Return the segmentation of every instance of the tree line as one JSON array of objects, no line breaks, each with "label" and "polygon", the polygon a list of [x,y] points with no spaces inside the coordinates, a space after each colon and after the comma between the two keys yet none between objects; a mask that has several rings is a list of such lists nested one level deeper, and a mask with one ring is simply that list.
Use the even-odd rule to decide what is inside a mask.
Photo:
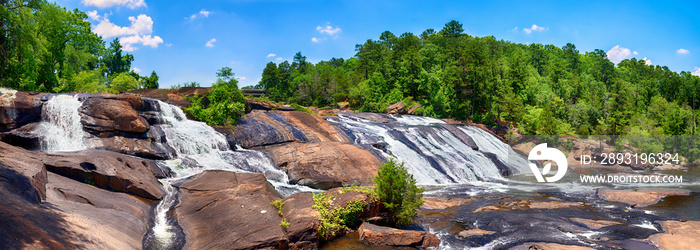
[{"label": "tree line", "polygon": [[355,47],[356,55],[346,60],[336,58],[311,64],[299,51],[291,62],[268,63],[263,71],[261,81],[254,88],[267,90],[271,100],[315,106],[332,106],[347,100],[352,107],[367,112],[385,112],[389,105],[402,101],[407,105],[422,104],[422,108],[416,109],[416,114],[442,118],[448,117],[492,125],[513,124],[522,134],[578,134],[623,135],[627,134],[672,135],[694,134],[696,125],[695,113],[700,99],[700,78],[688,72],[677,73],[664,66],[647,65],[645,60],[627,59],[616,65],[609,60],[604,50],[581,53],[574,44],[568,43],[562,47],[539,44],[520,44],[497,39],[492,36],[476,37],[465,34],[461,23],[452,20],[439,31],[430,28],[418,35],[407,32],[397,36],[388,31],[381,33],[378,40],[369,39]]},{"label": "tree line", "polygon": [[0,86],[19,90],[49,92],[114,92],[142,88],[158,88],[158,77],[154,70],[149,76],[142,76],[131,70],[131,64],[134,59],[133,55],[124,52],[116,37],[107,48],[102,38],[91,31],[91,26],[87,15],[77,9],[70,11],[53,3],[49,3],[45,0],[0,0]]}]

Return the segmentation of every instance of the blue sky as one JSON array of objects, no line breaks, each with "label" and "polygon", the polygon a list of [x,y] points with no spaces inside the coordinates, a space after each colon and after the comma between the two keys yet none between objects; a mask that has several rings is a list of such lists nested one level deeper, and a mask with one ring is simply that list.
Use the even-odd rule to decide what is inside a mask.
[{"label": "blue sky", "polygon": [[490,36],[517,43],[534,43],[553,44],[560,47],[569,42],[574,43],[581,52],[601,49],[609,52],[609,57],[614,61],[635,57],[648,60],[655,65],[665,65],[675,71],[689,71],[700,74],[700,1],[675,2],[671,1],[620,1],[613,3],[602,1],[563,2],[559,1],[440,1],[288,1],[222,0],[200,1],[126,0],[55,0],[58,4],[69,9],[77,8],[89,14],[93,29],[108,42],[120,36],[123,47],[135,56],[132,66],[144,76],[155,70],[160,77],[160,88],[194,80],[207,87],[214,81],[216,69],[227,66],[231,67],[240,81],[240,86],[254,85],[260,80],[262,71],[267,62],[289,60],[300,50],[312,63],[336,57],[349,58],[355,54],[354,48],[368,39],[376,39],[386,29],[397,35],[408,31],[418,35],[429,27],[439,31],[448,22],[454,19],[462,23],[466,33],[475,36]]}]

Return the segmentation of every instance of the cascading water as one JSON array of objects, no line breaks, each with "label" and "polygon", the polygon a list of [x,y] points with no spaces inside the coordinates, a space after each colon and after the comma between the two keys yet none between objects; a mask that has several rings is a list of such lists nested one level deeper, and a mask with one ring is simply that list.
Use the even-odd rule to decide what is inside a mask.
[{"label": "cascading water", "polygon": [[42,143],[42,150],[48,152],[60,152],[77,151],[86,149],[84,141],[85,134],[81,122],[81,118],[78,110],[82,105],[82,101],[79,100],[78,95],[56,95],[49,99],[42,107],[42,121],[39,127],[45,137]]},{"label": "cascading water", "polygon": [[[416,179],[419,184],[428,185],[458,183],[467,183],[475,181],[502,179],[500,166],[506,166],[510,172],[521,172],[527,165],[525,159],[521,160],[524,165],[512,164],[510,147],[488,133],[481,133],[476,129],[468,127],[461,128],[464,132],[475,140],[479,146],[479,150],[475,150],[443,126],[451,126],[440,120],[426,117],[404,116],[386,116],[373,114],[367,115],[348,113],[326,118],[331,122],[335,123],[353,139],[355,143],[371,149],[387,158],[391,157],[403,162]],[[494,154],[497,162],[493,161],[487,154]]]},{"label": "cascading water", "polygon": [[166,190],[166,195],[156,207],[154,226],[144,245],[148,248],[168,249],[178,244],[176,235],[179,229],[175,224],[173,220],[168,218],[168,211],[177,203],[177,190],[171,186],[172,182],[188,177],[206,170],[215,169],[227,170],[237,172],[251,172],[262,173],[276,188],[284,196],[301,191],[314,191],[309,188],[288,184],[288,176],[282,171],[276,168],[270,159],[262,152],[238,148],[234,151],[230,149],[225,136],[204,123],[187,119],[183,111],[178,107],[159,101],[160,117],[164,124],[157,125],[164,131],[167,145],[173,148],[177,155],[176,159],[161,161],[175,173],[173,177],[161,180]]}]

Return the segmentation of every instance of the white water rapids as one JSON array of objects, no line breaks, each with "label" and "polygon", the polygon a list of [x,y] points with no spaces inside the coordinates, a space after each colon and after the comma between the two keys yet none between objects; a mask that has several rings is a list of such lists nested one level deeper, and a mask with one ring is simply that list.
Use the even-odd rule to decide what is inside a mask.
[{"label": "white water rapids", "polygon": [[85,134],[81,122],[81,118],[78,110],[82,104],[77,95],[55,95],[42,105],[42,121],[39,126],[39,128],[45,137],[41,144],[43,150],[47,152],[62,152],[79,151],[87,148],[84,142]]}]

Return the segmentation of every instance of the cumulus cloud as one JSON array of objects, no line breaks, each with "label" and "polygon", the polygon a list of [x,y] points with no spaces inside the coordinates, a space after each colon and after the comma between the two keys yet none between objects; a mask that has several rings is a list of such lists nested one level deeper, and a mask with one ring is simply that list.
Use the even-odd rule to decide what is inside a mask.
[{"label": "cumulus cloud", "polygon": [[633,51],[633,55],[638,55],[638,52],[637,51]]},{"label": "cumulus cloud", "polygon": [[540,26],[538,26],[534,24],[529,28],[524,28],[523,31],[527,34],[531,34],[533,32],[541,32],[545,30],[547,28]]},{"label": "cumulus cloud", "polygon": [[269,58],[277,56],[276,54],[272,53],[269,54],[265,57]]},{"label": "cumulus cloud", "polygon": [[[632,53],[630,49],[622,47],[619,46],[621,45],[616,45],[608,51],[607,52],[607,56],[610,61],[616,64],[629,57]],[[639,54],[638,53],[637,54],[635,50],[635,55]]]},{"label": "cumulus cloud", "polygon": [[82,0],[82,3],[86,6],[93,6],[99,8],[107,8],[115,6],[125,6],[131,9],[135,9],[141,7],[145,7],[146,5],[144,0]]},{"label": "cumulus cloud", "polygon": [[207,47],[214,47],[214,44],[217,40],[213,38],[214,39],[209,40],[205,45]]},{"label": "cumulus cloud", "polygon": [[202,17],[207,18],[212,12],[202,9],[197,13],[191,15],[191,16],[184,18],[186,19],[193,20],[197,18]]},{"label": "cumulus cloud", "polygon": [[331,25],[327,25],[323,27],[321,26],[317,26],[316,30],[320,32],[318,33],[324,34],[324,33],[329,35],[332,36],[333,36],[338,33],[342,30],[338,27],[333,28]]},{"label": "cumulus cloud", "polygon": [[135,67],[131,69],[133,70],[132,71],[136,72],[137,73],[143,72],[141,70],[141,69]]},{"label": "cumulus cloud", "polygon": [[641,60],[645,61],[645,64],[648,65],[652,65],[652,64],[651,60],[647,59],[647,57],[645,57]]},{"label": "cumulus cloud", "polygon": [[689,52],[689,50],[681,48],[681,49],[676,50],[677,54],[688,54]]},{"label": "cumulus cloud", "polygon": [[274,60],[281,61],[285,59],[281,57],[280,57],[279,57]]},{"label": "cumulus cloud", "polygon": [[107,14],[100,16],[96,11],[88,12],[88,16],[99,23],[95,25],[92,31],[96,34],[104,38],[120,37],[119,38],[124,51],[131,52],[139,48],[134,45],[139,44],[152,47],[157,48],[159,44],[164,42],[161,37],[152,35],[153,31],[153,19],[143,13],[136,17],[131,16],[127,19],[132,23],[128,26],[120,26],[116,25],[109,20]]},{"label": "cumulus cloud", "polygon": [[315,43],[318,43],[319,41],[319,39],[315,37],[311,38],[311,41]]},{"label": "cumulus cloud", "polygon": [[692,73],[691,74],[696,76],[700,76],[700,69],[699,67],[695,67],[695,71]]}]

